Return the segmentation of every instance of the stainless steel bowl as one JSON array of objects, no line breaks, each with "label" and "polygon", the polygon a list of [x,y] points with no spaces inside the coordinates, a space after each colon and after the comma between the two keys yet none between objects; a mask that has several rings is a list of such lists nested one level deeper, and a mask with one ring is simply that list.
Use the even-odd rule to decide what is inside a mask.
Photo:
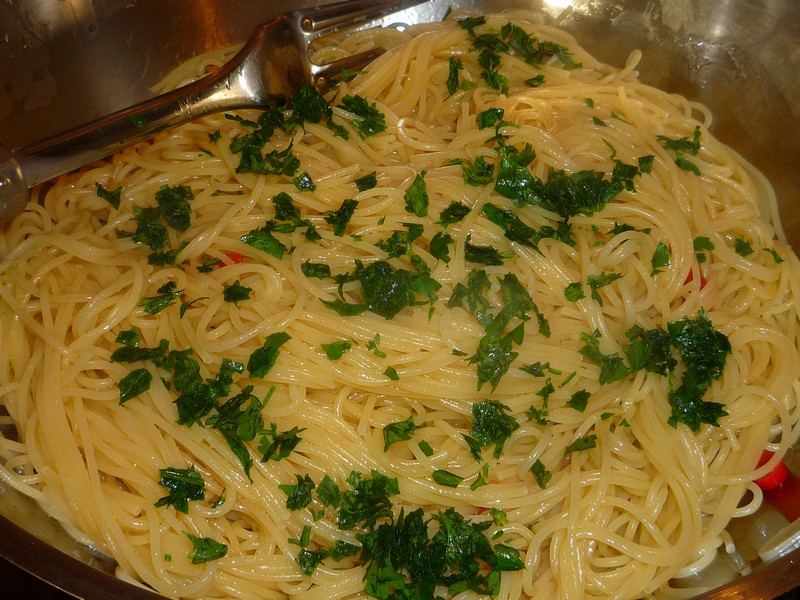
[{"label": "stainless steel bowl", "polygon": [[[713,133],[766,173],[776,189],[783,230],[797,252],[800,246],[800,0],[432,0],[418,8],[419,20],[439,19],[449,3],[482,11],[528,6],[553,19],[569,11],[560,23],[598,58],[620,66],[633,48],[645,52],[639,68],[642,81],[705,103],[714,113]],[[0,3],[0,147],[13,149],[149,98],[151,86],[181,63],[198,54],[244,42],[259,23],[288,10],[319,3],[307,0],[6,0]],[[149,599],[159,597],[113,577],[113,566],[76,543],[55,523],[21,494],[0,484],[0,556],[81,599]],[[756,570],[752,574],[702,597],[707,598],[772,598],[800,585],[800,549]]]}]

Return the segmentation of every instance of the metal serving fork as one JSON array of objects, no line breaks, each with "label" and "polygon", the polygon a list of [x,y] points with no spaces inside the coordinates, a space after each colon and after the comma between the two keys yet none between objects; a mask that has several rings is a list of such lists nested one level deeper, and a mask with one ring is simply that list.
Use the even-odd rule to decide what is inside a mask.
[{"label": "metal serving fork", "polygon": [[312,83],[322,88],[345,69],[358,70],[383,51],[376,49],[323,65],[313,63],[309,55],[313,40],[338,32],[363,29],[389,23],[406,9],[422,4],[423,0],[350,0],[304,10],[291,11],[262,24],[237,55],[215,73],[185,86],[46,139],[22,147],[12,152],[0,148],[0,223],[9,221],[22,212],[28,200],[30,188],[145,139],[155,133],[213,112],[263,105],[276,94],[287,96],[302,83]]}]

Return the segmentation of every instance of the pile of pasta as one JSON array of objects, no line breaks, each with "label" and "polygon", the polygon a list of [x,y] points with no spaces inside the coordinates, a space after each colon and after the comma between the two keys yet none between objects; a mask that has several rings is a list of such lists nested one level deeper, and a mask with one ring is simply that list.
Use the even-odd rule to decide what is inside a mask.
[{"label": "pile of pasta", "polygon": [[[36,190],[25,213],[0,231],[0,402],[4,406],[1,480],[33,498],[82,542],[117,561],[119,575],[175,598],[540,598],[689,596],[701,590],[674,583],[731,546],[727,523],[758,509],[762,496],[753,480],[769,471],[797,438],[799,260],[762,213],[776,201],[764,177],[708,131],[712,115],[701,105],[638,82],[636,52],[622,69],[600,63],[562,31],[517,14],[451,18],[403,31],[362,32],[320,52],[320,58],[351,54],[389,37],[394,47],[362,72],[344,77],[324,98],[308,85],[283,105],[209,116],[157,136]],[[765,448],[776,454],[766,465],[756,467]]]}]

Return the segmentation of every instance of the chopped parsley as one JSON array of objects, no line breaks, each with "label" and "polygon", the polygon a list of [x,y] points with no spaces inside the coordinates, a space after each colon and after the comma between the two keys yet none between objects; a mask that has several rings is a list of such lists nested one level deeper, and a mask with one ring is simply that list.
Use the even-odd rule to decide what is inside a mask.
[{"label": "chopped parsley", "polygon": [[170,281],[157,288],[157,296],[147,297],[140,299],[136,306],[141,306],[147,314],[154,315],[159,313],[171,305],[175,303],[177,298],[183,294],[183,290],[178,290],[177,285],[174,281]]},{"label": "chopped parsley", "polygon": [[119,403],[122,404],[148,390],[149,390],[152,382],[152,375],[148,369],[144,368],[137,368],[130,372],[119,381],[119,390],[120,396]]},{"label": "chopped parsley", "polygon": [[276,362],[279,352],[279,348],[285,343],[291,339],[290,335],[284,332],[276,332],[268,335],[262,346],[253,352],[250,356],[247,364],[247,368],[250,376],[254,378],[263,378],[269,372]]},{"label": "chopped parsley", "polygon": [[449,206],[440,213],[438,224],[439,223],[445,228],[452,224],[458,223],[464,219],[468,215],[471,210],[468,206],[458,201],[453,201]]},{"label": "chopped parsley", "polygon": [[193,467],[186,469],[168,467],[159,469],[160,478],[158,483],[167,490],[168,495],[157,500],[155,504],[156,507],[173,506],[177,512],[188,513],[188,501],[203,501],[205,493],[205,482],[199,472]]},{"label": "chopped parsley", "polygon": [[198,537],[188,532],[184,532],[191,542],[193,547],[188,556],[193,564],[203,564],[223,557],[227,554],[228,546],[209,537]]},{"label": "chopped parsley", "polygon": [[536,479],[537,483],[541,489],[545,489],[552,477],[552,473],[546,469],[541,460],[537,459],[531,466],[529,470],[533,474]]},{"label": "chopped parsley", "polygon": [[97,196],[105,200],[115,208],[118,209],[121,203],[121,198],[122,186],[118,187],[114,190],[107,190],[99,183],[95,183],[96,191]]},{"label": "chopped parsley", "polygon": [[357,95],[347,95],[342,98],[340,106],[354,115],[352,123],[361,136],[365,138],[381,132],[385,131],[387,127],[384,114],[377,107],[376,102],[369,103],[365,98]]},{"label": "chopped parsley", "polygon": [[[499,458],[502,453],[505,442],[513,432],[519,428],[519,423],[510,415],[506,413],[509,407],[495,400],[489,400],[474,403],[472,409],[472,427],[469,436],[464,435],[472,449],[476,444],[479,449],[494,445],[494,458]],[[481,460],[480,454],[472,453],[477,460]]]},{"label": "chopped parsley", "polygon": [[595,448],[597,444],[597,437],[594,433],[580,438],[569,444],[565,450],[565,454],[569,454],[573,452],[588,450],[588,449]]},{"label": "chopped parsley", "polygon": [[223,301],[231,303],[238,307],[238,303],[249,299],[254,289],[243,285],[237,280],[230,284],[225,286],[223,290]]},{"label": "chopped parsley", "polygon": [[352,217],[359,202],[353,199],[345,199],[340,207],[335,211],[329,211],[324,220],[332,225],[334,235],[341,237],[345,234],[346,228]]},{"label": "chopped parsley", "polygon": [[348,351],[352,348],[352,342],[348,340],[338,340],[333,342],[321,344],[321,347],[325,353],[329,360],[335,361],[340,359]]},{"label": "chopped parsley", "polygon": [[406,206],[406,211],[420,217],[425,217],[428,213],[429,197],[425,180],[426,171],[422,171],[416,175],[414,180],[404,195]]},{"label": "chopped parsley", "polygon": [[376,187],[378,183],[377,178],[377,173],[374,171],[356,179],[355,184],[359,192],[363,192]]},{"label": "chopped parsley", "polygon": [[654,276],[663,271],[665,267],[669,266],[671,254],[668,246],[662,242],[659,241],[651,258],[651,276]]},{"label": "chopped parsley", "polygon": [[415,424],[412,416],[402,421],[391,423],[383,427],[384,453],[395,443],[412,439],[415,432],[421,427]]},{"label": "chopped parsley", "polygon": [[446,470],[442,469],[438,469],[432,472],[432,479],[437,483],[446,487],[457,488],[463,480],[464,478]]}]

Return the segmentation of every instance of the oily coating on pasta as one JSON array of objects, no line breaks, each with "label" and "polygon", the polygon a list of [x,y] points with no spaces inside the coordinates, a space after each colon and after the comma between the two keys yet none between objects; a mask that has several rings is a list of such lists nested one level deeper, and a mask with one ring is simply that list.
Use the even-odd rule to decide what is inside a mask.
[{"label": "oily coating on pasta", "polygon": [[[2,480],[36,499],[81,540],[116,559],[121,573],[173,598],[358,598],[406,588],[406,597],[472,597],[487,590],[500,598],[685,597],[699,590],[674,590],[671,582],[686,567],[718,552],[731,518],[757,510],[761,495],[752,481],[775,463],[754,468],[765,447],[780,455],[797,439],[799,261],[759,212],[775,201],[762,175],[709,133],[710,115],[703,106],[637,82],[635,53],[622,70],[597,62],[564,33],[520,16],[495,16],[461,22],[453,19],[396,33],[359,34],[324,52],[348,54],[386,34],[400,44],[326,97],[330,110],[283,109],[210,116],[161,135],[37,190],[28,209],[0,235],[0,397],[20,439],[2,438]],[[392,555],[393,571],[376,573],[383,553],[374,532],[395,533],[411,523],[429,534],[417,555],[443,569],[436,579],[414,557]],[[701,333],[702,367],[692,360],[680,334]],[[638,351],[664,349],[661,360],[634,365]],[[466,545],[477,550],[443,566],[434,558],[466,552]]]}]

